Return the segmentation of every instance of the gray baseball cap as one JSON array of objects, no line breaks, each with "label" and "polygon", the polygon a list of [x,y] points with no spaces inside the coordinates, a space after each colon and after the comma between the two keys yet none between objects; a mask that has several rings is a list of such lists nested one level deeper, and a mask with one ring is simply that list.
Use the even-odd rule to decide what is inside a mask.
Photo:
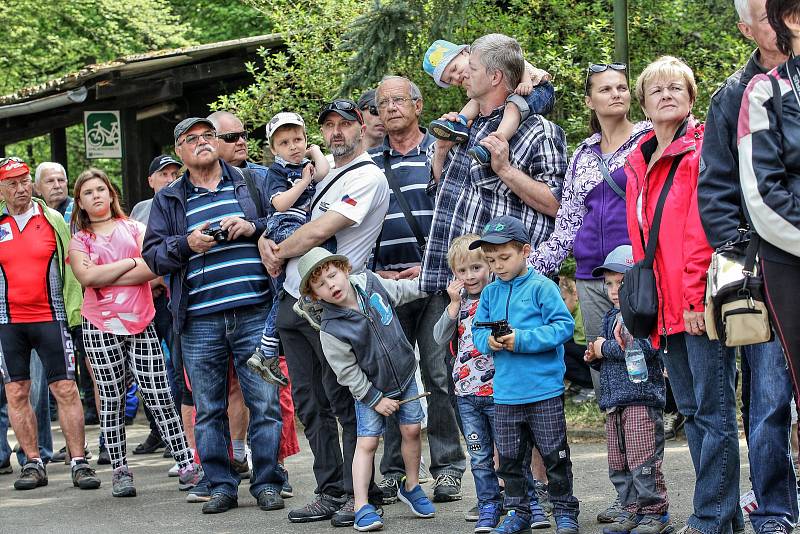
[{"label": "gray baseball cap", "polygon": [[504,244],[512,241],[516,241],[525,244],[530,244],[530,238],[528,232],[520,220],[510,216],[500,216],[492,219],[485,225],[481,235],[481,239],[473,241],[468,247],[471,251],[478,248],[483,244]]},{"label": "gray baseball cap", "polygon": [[607,270],[618,273],[624,273],[633,266],[634,263],[631,245],[619,245],[607,255],[604,264],[592,270],[592,276],[599,278],[603,276],[603,272]]},{"label": "gray baseball cap", "polygon": [[204,124],[208,126],[215,131],[215,127],[211,121],[205,118],[197,117],[190,117],[185,119],[176,125],[174,132],[174,141],[177,142],[178,138],[192,127],[197,124]]}]

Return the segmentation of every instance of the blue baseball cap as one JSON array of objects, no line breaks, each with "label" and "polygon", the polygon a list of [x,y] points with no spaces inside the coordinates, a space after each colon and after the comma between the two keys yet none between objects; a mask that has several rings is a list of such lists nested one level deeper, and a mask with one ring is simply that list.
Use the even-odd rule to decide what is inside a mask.
[{"label": "blue baseball cap", "polygon": [[604,264],[592,270],[592,276],[597,278],[602,277],[604,271],[610,271],[618,273],[624,273],[634,265],[631,245],[620,245],[609,253],[605,260]]},{"label": "blue baseball cap", "polygon": [[514,241],[526,244],[530,243],[529,233],[520,220],[510,216],[500,216],[492,219],[484,227],[480,239],[471,243],[468,248],[472,250],[479,248],[483,244],[503,244]]}]

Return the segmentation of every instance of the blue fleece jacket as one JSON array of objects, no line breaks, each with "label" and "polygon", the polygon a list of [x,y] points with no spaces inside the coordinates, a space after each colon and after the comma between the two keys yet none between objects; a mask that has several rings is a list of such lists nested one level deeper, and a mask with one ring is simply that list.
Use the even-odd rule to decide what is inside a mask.
[{"label": "blue fleece jacket", "polygon": [[488,339],[492,331],[488,328],[476,328],[475,323],[481,321],[494,321],[506,319],[515,333],[514,352],[504,350],[493,353],[495,367],[494,386],[494,401],[498,404],[525,404],[549,399],[563,394],[565,369],[563,344],[573,338],[574,321],[560,294],[558,286],[551,280],[537,273],[530,266],[525,274],[519,276],[508,282],[497,280],[484,288],[473,324],[473,340],[475,348],[482,353],[490,354]]}]

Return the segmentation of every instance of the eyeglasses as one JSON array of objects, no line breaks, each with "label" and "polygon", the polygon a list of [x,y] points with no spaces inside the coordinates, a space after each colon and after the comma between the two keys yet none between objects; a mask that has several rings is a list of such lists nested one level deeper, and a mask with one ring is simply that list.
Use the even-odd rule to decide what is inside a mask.
[{"label": "eyeglasses", "polygon": [[585,83],[585,94],[589,95],[589,80],[592,75],[604,72],[610,69],[620,72],[627,72],[627,65],[623,63],[619,63],[599,64],[591,63],[588,65]]},{"label": "eyeglasses", "polygon": [[397,108],[405,104],[410,101],[416,101],[418,98],[394,96],[396,97],[383,99],[377,102],[377,109],[386,109],[391,101]]},{"label": "eyeglasses", "polygon": [[24,160],[18,157],[10,156],[12,157],[5,157],[1,159],[0,160],[0,167],[2,167],[9,163],[9,162],[20,163],[24,164],[25,162]]},{"label": "eyeglasses", "polygon": [[201,138],[207,142],[211,142],[213,139],[217,138],[217,134],[213,131],[209,131],[198,135],[194,134],[187,135],[182,142],[178,142],[178,147],[184,143],[190,145],[196,145]]},{"label": "eyeglasses", "polygon": [[379,115],[377,107],[374,105],[368,105],[370,106],[365,106],[360,110],[363,112],[365,111],[374,116],[378,116]]},{"label": "eyeglasses", "polygon": [[240,138],[246,141],[248,138],[248,134],[245,130],[240,132],[234,132],[222,134],[217,134],[217,138],[225,142],[230,144],[232,143],[236,143]]}]

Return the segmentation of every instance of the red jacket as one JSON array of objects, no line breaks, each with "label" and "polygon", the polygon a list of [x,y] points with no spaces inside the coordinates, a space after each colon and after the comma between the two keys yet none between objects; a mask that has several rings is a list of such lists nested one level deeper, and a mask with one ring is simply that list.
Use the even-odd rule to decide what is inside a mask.
[{"label": "red jacket", "polygon": [[[647,241],[658,198],[674,158],[684,153],[665,202],[655,256],[654,267],[660,305],[657,324],[650,336],[655,348],[659,346],[659,336],[684,332],[683,310],[703,312],[707,269],[713,251],[706,238],[699,216],[697,196],[697,187],[704,126],[690,116],[661,157],[648,172],[647,167],[658,142],[653,131],[645,135],[628,158],[625,168],[627,176],[626,197],[627,226],[633,249],[634,262],[644,259],[644,249],[640,230]],[[641,231],[637,216],[637,200],[642,193],[643,222]]]}]

